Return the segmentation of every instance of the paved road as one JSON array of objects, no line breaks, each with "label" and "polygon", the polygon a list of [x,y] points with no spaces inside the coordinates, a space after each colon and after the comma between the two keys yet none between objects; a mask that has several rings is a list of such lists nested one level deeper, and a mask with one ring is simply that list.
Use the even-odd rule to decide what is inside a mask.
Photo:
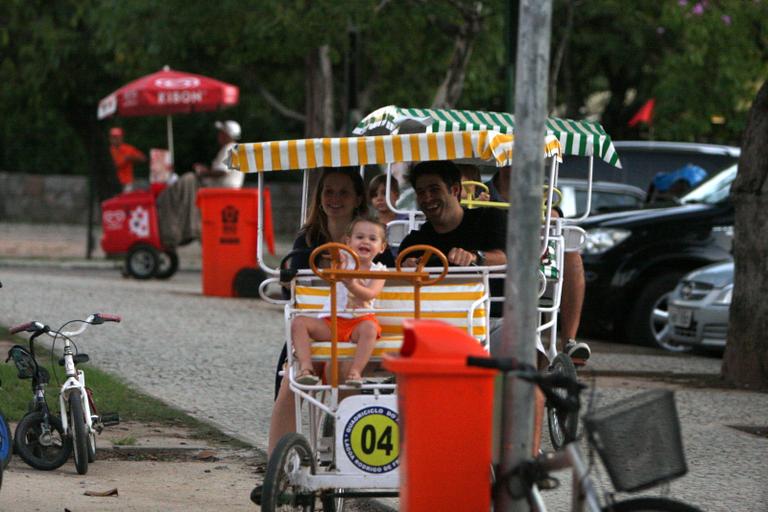
[{"label": "paved road", "polygon": [[[125,319],[120,325],[109,324],[91,329],[79,340],[80,349],[89,353],[95,365],[116,373],[144,391],[261,448],[265,446],[271,401],[273,369],[283,338],[282,311],[257,300],[202,297],[199,272],[181,272],[169,282],[124,280],[114,269],[54,269],[47,267],[24,267],[0,259],[0,324],[8,325],[36,318],[52,324],[97,311],[120,313]],[[727,425],[768,426],[768,394],[708,388],[684,387],[628,376],[637,371],[671,372],[683,376],[689,374],[718,374],[720,361],[714,358],[670,355],[650,350],[635,350],[598,343],[591,366],[599,370],[615,372],[620,376],[598,379],[597,396],[600,403],[607,403],[649,387],[660,385],[678,387],[677,398],[690,473],[672,484],[670,494],[712,511],[768,512],[766,455],[768,451],[768,439],[735,430]],[[552,494],[555,510],[565,510],[567,484]],[[604,470],[598,478],[605,486],[606,476]]]}]

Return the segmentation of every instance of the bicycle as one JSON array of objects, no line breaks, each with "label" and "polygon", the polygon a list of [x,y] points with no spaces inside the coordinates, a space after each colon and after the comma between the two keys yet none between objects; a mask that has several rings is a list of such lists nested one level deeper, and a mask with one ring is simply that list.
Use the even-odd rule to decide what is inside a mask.
[{"label": "bicycle", "polygon": [[[85,320],[70,320],[56,330],[35,320],[12,328],[9,333],[32,332],[29,341],[29,351],[17,344],[9,350],[9,359],[13,359],[19,371],[19,378],[31,378],[34,395],[34,400],[30,410],[17,425],[14,441],[19,456],[32,467],[43,470],[54,470],[65,463],[70,453],[74,453],[75,464],[78,474],[87,474],[88,464],[95,461],[96,451],[96,435],[105,427],[119,424],[118,414],[98,415],[90,390],[86,385],[84,372],[78,369],[76,365],[89,362],[89,355],[74,351],[72,338],[83,333],[89,325],[98,325],[108,322],[120,322],[120,316],[96,313],[88,316]],[[34,352],[34,340],[45,333],[54,339],[51,349],[52,358],[57,338],[62,338],[64,342],[63,355],[57,363],[65,368],[65,380],[59,393],[60,418],[50,412],[45,397],[45,386],[50,380],[49,372],[38,364]],[[62,331],[69,323],[82,323],[76,331]]]},{"label": "bicycle", "polygon": [[[12,457],[12,445],[10,428],[4,413],[0,409],[0,489],[2,486],[3,471],[6,469],[10,462]],[[0,288],[2,288],[2,282],[0,282]]]},{"label": "bicycle", "polygon": [[0,489],[2,486],[3,472],[7,467],[12,457],[12,449],[10,428],[4,413],[0,410]]},{"label": "bicycle", "polygon": [[[681,476],[687,472],[680,434],[673,391],[652,389],[588,414],[583,420],[590,450],[595,449],[604,463],[616,491],[634,492],[646,489]],[[563,448],[524,461],[496,479],[493,486],[503,486],[506,492],[515,499],[526,499],[532,511],[546,512],[547,508],[539,487],[539,482],[552,489],[558,481],[550,476],[551,472],[572,468],[573,486],[571,508],[573,512],[587,511],[592,512],[700,512],[699,508],[665,497],[642,497],[615,502],[612,493],[607,493],[605,503],[601,503],[596,486],[590,476],[591,458],[585,459],[576,438],[567,430]],[[578,416],[581,406],[580,393],[586,386],[568,376],[558,373],[540,373],[532,366],[521,364],[513,358],[490,358],[468,357],[466,365],[499,370],[506,376],[512,376],[537,385],[543,392],[548,402],[563,416]],[[632,442],[649,441],[643,446],[645,453],[629,453]],[[657,428],[647,428],[652,422]]]}]

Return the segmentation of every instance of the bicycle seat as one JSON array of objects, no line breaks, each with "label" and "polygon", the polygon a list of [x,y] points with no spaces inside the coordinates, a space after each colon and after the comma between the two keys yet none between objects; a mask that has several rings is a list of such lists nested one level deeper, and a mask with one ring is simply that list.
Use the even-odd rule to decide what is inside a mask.
[{"label": "bicycle seat", "polygon": [[[84,353],[80,353],[73,356],[73,357],[75,364],[78,364],[85,363],[89,362],[89,356]],[[58,363],[60,366],[64,366],[64,359],[63,357],[59,359]]]}]

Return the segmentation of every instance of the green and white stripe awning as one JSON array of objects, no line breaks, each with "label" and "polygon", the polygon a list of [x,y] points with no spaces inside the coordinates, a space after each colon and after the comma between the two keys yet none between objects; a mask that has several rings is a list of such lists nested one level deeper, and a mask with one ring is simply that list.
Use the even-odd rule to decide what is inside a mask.
[{"label": "green and white stripe awning", "polygon": [[[388,105],[373,112],[360,121],[353,131],[354,135],[374,135],[379,134],[460,131],[491,130],[503,133],[514,133],[515,122],[513,114],[478,111],[402,108]],[[609,136],[599,123],[585,120],[578,121],[558,118],[548,118],[546,124],[547,133],[558,137],[564,155],[595,156],[616,167],[621,168],[619,157]]]}]

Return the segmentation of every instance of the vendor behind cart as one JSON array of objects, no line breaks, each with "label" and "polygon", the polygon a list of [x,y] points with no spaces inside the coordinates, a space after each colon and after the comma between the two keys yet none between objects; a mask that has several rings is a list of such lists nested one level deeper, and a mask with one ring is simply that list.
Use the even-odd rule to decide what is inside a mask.
[{"label": "vendor behind cart", "polygon": [[157,203],[159,228],[162,243],[165,247],[174,248],[199,238],[201,231],[200,215],[196,205],[197,192],[201,186],[207,187],[239,189],[243,186],[244,175],[238,171],[229,169],[224,163],[229,151],[241,135],[241,127],[235,120],[216,121],[215,126],[218,131],[218,141],[220,148],[210,167],[200,163],[193,164],[194,173],[186,173],[158,196]]}]

